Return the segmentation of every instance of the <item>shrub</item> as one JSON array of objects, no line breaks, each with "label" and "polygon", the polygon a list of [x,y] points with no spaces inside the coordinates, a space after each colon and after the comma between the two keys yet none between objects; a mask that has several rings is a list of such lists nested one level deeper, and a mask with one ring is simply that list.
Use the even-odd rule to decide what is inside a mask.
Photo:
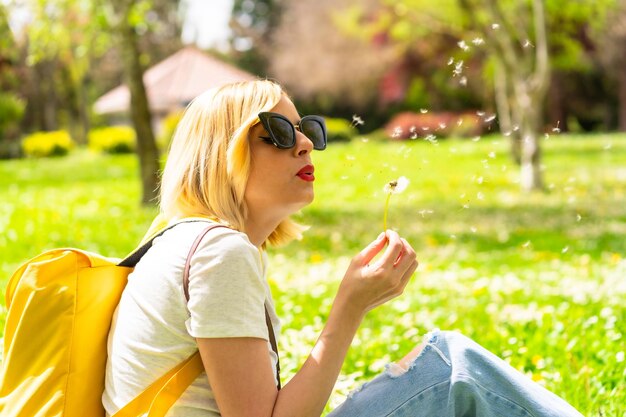
[{"label": "shrub", "polygon": [[157,144],[161,150],[166,150],[168,149],[174,134],[177,126],[183,115],[183,111],[179,110],[168,114],[161,122],[161,131],[157,139]]},{"label": "shrub", "polygon": [[134,129],[128,126],[114,126],[91,130],[89,133],[88,138],[90,148],[99,152],[113,154],[131,153],[135,150],[136,142],[136,137]]},{"label": "shrub", "polygon": [[75,145],[67,131],[63,130],[47,132],[37,132],[27,136],[22,141],[22,148],[26,156],[33,157],[40,157],[59,156],[66,155]]},{"label": "shrub", "polygon": [[348,120],[339,118],[325,118],[327,130],[328,142],[333,142],[348,141],[358,133],[357,129],[351,124]]}]

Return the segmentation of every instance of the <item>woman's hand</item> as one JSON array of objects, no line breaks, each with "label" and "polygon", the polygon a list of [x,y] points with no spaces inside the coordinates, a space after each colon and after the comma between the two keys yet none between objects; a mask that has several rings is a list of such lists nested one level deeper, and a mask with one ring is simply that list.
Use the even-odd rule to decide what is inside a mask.
[{"label": "woman's hand", "polygon": [[[364,314],[370,310],[402,294],[418,264],[415,251],[405,239],[401,238],[396,232],[387,230],[374,241],[353,258],[340,286],[336,299],[346,308],[352,310],[357,314]],[[370,264],[376,255],[382,251],[387,243],[387,248],[380,258]]]}]

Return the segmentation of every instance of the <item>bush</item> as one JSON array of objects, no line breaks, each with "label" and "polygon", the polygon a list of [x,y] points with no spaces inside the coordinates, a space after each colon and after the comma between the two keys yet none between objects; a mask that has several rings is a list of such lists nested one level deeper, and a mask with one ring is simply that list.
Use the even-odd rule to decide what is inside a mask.
[{"label": "bush", "polygon": [[328,142],[335,142],[348,141],[358,133],[357,129],[351,124],[348,120],[339,118],[325,118],[327,130]]},{"label": "bush", "polygon": [[22,148],[25,155],[29,157],[38,157],[61,156],[68,154],[70,150],[74,148],[75,145],[67,131],[63,130],[47,132],[37,132],[27,136],[22,141]]},{"label": "bush", "polygon": [[174,134],[177,126],[183,115],[183,110],[178,110],[180,111],[175,111],[167,115],[161,122],[161,131],[157,139],[157,144],[161,150],[166,150],[168,149]]},{"label": "bush", "polygon": [[126,126],[115,126],[91,130],[88,136],[89,148],[102,153],[115,154],[131,153],[134,152],[136,144],[136,136],[133,128]]},{"label": "bush", "polygon": [[474,114],[470,113],[434,112],[423,113],[403,112],[392,118],[390,122],[385,125],[385,131],[391,138],[399,140],[404,139],[412,139],[423,138],[429,135],[434,135],[438,138],[443,138],[451,136],[457,136],[466,137],[480,135],[483,130],[481,119]]}]

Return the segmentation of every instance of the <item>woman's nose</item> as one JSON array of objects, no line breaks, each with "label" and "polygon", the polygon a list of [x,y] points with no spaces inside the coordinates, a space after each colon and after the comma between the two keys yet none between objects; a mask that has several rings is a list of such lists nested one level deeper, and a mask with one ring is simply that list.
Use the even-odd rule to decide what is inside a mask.
[{"label": "woman's nose", "polygon": [[296,143],[295,150],[297,155],[304,155],[313,151],[313,144],[311,140],[305,135],[302,132],[296,131]]}]

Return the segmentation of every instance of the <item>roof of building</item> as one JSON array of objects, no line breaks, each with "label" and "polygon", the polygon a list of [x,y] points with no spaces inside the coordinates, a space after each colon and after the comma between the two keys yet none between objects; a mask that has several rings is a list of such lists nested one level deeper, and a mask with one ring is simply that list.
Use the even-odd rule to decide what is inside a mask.
[{"label": "roof of building", "polygon": [[[154,112],[168,112],[174,109],[182,107],[189,103],[192,99],[208,89],[232,82],[255,79],[256,76],[208,55],[193,46],[189,46],[184,48],[150,68],[144,74],[144,82],[149,101],[150,109]],[[120,85],[98,98],[94,105],[95,112],[101,114],[126,112],[129,108],[130,98],[129,88],[125,85]]]}]

